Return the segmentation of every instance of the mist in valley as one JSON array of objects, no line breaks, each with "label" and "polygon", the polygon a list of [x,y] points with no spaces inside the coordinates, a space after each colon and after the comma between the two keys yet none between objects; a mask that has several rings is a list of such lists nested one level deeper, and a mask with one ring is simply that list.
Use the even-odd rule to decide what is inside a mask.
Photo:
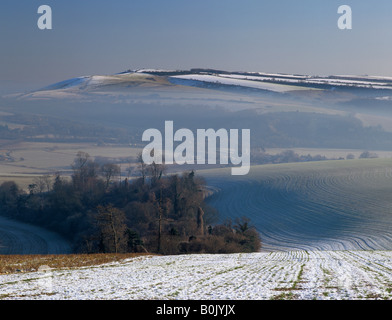
[{"label": "mist in valley", "polygon": [[146,129],[155,128],[164,131],[164,122],[169,120],[174,122],[174,129],[187,128],[195,132],[199,129],[251,129],[251,148],[328,148],[378,150],[392,150],[392,100],[379,98],[386,93],[380,91],[355,88],[314,92],[278,93],[239,87],[219,86],[206,88],[186,87],[174,85],[168,88],[129,88],[129,90],[122,88],[120,92],[83,92],[82,99],[57,98],[37,99],[18,97],[3,97],[0,102],[0,128],[3,134],[1,138],[25,139],[29,141],[82,141],[142,145],[141,136]]}]

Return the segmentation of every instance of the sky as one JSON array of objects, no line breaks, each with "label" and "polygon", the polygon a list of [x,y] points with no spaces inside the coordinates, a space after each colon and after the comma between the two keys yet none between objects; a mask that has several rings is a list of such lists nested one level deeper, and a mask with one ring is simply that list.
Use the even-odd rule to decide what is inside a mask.
[{"label": "sky", "polygon": [[[0,0],[0,93],[38,89],[50,84],[78,76],[97,74],[112,74],[129,69],[149,68],[172,69],[211,68],[233,71],[250,71],[320,75],[343,74],[392,76],[392,1],[388,0],[295,0],[147,0]],[[340,16],[337,11],[340,5],[350,5],[352,9],[353,30],[340,30],[336,24]],[[37,12],[40,5],[49,5],[52,9],[52,30],[40,30],[36,24],[40,16]]]}]

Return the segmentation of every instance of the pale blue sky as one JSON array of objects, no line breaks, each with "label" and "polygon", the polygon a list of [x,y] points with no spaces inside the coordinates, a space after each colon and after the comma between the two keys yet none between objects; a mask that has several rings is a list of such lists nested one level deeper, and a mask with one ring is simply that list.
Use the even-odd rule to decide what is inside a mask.
[{"label": "pale blue sky", "polygon": [[[112,1],[92,0],[0,0],[0,81],[1,91],[39,88],[45,85],[73,77],[94,74],[112,74],[130,68],[152,68],[185,69],[199,67],[223,69],[230,71],[254,71],[325,75],[334,74],[366,74],[392,76],[392,0],[367,1],[363,0],[270,0],[266,1],[246,0],[117,0]],[[51,5],[53,12],[53,30],[42,31],[37,28],[38,7],[44,4]],[[351,5],[353,12],[353,29],[344,31],[337,29],[338,7],[343,4]]]}]

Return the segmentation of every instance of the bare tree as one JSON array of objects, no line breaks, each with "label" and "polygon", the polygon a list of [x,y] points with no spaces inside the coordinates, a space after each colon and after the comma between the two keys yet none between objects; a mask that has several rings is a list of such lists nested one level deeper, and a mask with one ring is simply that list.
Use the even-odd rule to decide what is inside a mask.
[{"label": "bare tree", "polygon": [[204,214],[204,210],[200,207],[198,208],[197,219],[197,225],[200,235],[204,236],[204,217],[203,219]]},{"label": "bare tree", "polygon": [[147,174],[147,165],[144,161],[143,158],[142,153],[140,153],[137,158],[137,160],[139,164],[139,169],[142,177],[142,181],[144,185],[145,183],[145,182]]},{"label": "bare tree", "polygon": [[147,171],[149,176],[150,176],[151,181],[151,185],[153,185],[157,183],[162,177],[166,170],[166,166],[163,164],[158,164],[154,162],[152,164],[147,167]]},{"label": "bare tree", "polygon": [[49,174],[42,176],[34,178],[33,181],[33,182],[37,187],[38,192],[41,193],[46,192],[44,191],[49,192],[51,188],[52,178]]},{"label": "bare tree", "polygon": [[96,178],[98,174],[99,170],[99,165],[94,161],[90,159],[90,155],[88,153],[79,151],[72,165],[72,168],[74,172],[73,179],[75,186],[83,190],[87,186],[89,181]]},{"label": "bare tree", "polygon": [[110,205],[106,206],[98,206],[98,213],[96,217],[101,234],[103,246],[104,246],[105,252],[113,252],[118,253],[125,250],[127,244],[126,235],[126,218],[124,212]]},{"label": "bare tree", "polygon": [[90,159],[90,155],[89,154],[85,152],[79,151],[76,156],[72,165],[73,170],[75,171],[79,171],[83,168],[84,168],[86,164],[89,160]]},{"label": "bare tree", "polygon": [[113,178],[121,173],[120,167],[118,165],[111,163],[107,163],[101,166],[101,173],[105,179],[106,184],[106,188],[108,188],[111,180]]}]

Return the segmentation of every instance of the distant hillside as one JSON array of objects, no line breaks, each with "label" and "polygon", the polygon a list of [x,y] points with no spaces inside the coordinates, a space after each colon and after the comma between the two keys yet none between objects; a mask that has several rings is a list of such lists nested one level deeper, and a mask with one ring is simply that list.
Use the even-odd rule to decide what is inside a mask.
[{"label": "distant hillside", "polygon": [[148,69],[130,70],[112,75],[103,75],[83,76],[63,81],[21,96],[25,98],[35,99],[46,98],[75,98],[84,93],[127,93],[131,88],[139,86],[148,87],[162,87],[176,85],[205,88],[231,89],[235,88],[261,90],[283,93],[290,93],[294,91],[323,90],[337,90],[343,92],[351,92],[355,89],[354,94],[375,95],[381,97],[392,97],[392,78],[384,77],[358,76],[318,76],[264,73],[258,72],[231,72],[219,70],[198,68],[189,70],[168,70]]},{"label": "distant hillside", "polygon": [[100,143],[104,142],[141,144],[141,135],[146,129],[155,128],[162,130],[165,120],[174,121],[174,127],[195,130],[201,128],[252,129],[252,147],[269,147],[292,148],[296,147],[357,149],[362,150],[392,150],[392,78],[368,76],[317,76],[252,72],[233,72],[200,68],[188,70],[165,70],[151,69],[129,70],[117,74],[82,76],[63,81],[32,92],[4,97],[0,103],[0,129],[7,139],[25,139],[31,141],[86,141]]}]

